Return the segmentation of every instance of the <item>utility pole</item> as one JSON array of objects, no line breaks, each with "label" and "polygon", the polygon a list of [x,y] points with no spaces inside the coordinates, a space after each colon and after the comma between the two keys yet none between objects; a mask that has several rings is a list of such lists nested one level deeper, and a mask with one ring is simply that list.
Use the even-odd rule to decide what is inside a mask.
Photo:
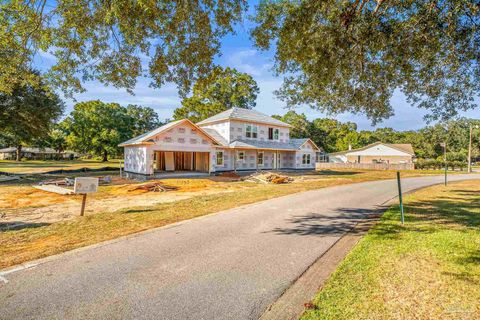
[{"label": "utility pole", "polygon": [[472,126],[470,123],[469,128],[469,139],[468,156],[468,168],[467,172],[470,173],[472,172],[471,167],[471,156],[472,132]]},{"label": "utility pole", "polygon": [[479,128],[479,126],[478,125],[472,126],[472,124],[470,124],[469,127],[469,139],[468,156],[468,171],[466,172],[470,173],[472,172],[471,161],[472,137],[472,133],[474,128]]},{"label": "utility pole", "polygon": [[447,156],[446,149],[447,145],[446,141],[442,144],[444,148],[444,162],[445,172],[445,176],[444,185],[447,186],[447,169],[448,171],[447,162]]}]

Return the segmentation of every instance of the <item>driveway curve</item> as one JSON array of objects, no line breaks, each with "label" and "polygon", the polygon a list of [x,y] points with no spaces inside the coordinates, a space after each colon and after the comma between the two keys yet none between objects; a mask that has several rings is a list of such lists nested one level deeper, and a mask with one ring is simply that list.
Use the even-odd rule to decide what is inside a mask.
[{"label": "driveway curve", "polygon": [[[257,319],[268,306],[320,256],[360,219],[383,208],[384,204],[397,196],[396,180],[384,180],[325,188],[281,197],[178,223],[105,244],[63,254],[31,268],[3,274],[4,282],[0,277],[0,319],[232,319]],[[404,192],[444,182],[442,175],[403,179],[402,186]],[[480,179],[480,175],[450,175],[450,181]]]}]

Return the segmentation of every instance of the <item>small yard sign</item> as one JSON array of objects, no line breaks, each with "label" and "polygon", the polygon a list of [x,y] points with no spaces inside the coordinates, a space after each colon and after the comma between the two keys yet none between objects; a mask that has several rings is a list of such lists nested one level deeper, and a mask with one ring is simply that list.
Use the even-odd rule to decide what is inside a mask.
[{"label": "small yard sign", "polygon": [[76,179],[75,177],[74,189],[74,193],[77,194],[83,194],[81,211],[80,215],[83,216],[84,214],[86,202],[86,197],[88,193],[98,192],[97,191],[99,182],[99,178],[87,177],[77,177]]},{"label": "small yard sign", "polygon": [[74,188],[74,192],[77,194],[85,194],[90,193],[97,192],[99,182],[99,178],[87,177],[78,177],[76,178],[75,179]]}]

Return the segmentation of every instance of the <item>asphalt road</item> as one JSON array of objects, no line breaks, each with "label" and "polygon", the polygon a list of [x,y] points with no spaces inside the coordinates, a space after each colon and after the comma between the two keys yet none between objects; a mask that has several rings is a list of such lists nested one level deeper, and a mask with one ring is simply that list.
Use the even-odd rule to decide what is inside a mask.
[{"label": "asphalt road", "polygon": [[[282,197],[183,222],[115,242],[64,255],[31,268],[3,275],[9,283],[0,282],[0,319],[233,319],[257,319],[272,302],[348,229],[359,219],[378,210],[397,193],[395,179],[327,188]],[[407,191],[442,182],[443,176],[403,179],[403,190]],[[480,179],[480,175],[454,175],[449,180]]]}]

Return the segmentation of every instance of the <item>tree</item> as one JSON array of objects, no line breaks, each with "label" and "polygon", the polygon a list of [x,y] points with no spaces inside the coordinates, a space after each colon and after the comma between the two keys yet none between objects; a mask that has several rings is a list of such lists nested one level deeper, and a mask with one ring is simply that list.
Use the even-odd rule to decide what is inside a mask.
[{"label": "tree", "polygon": [[[11,94],[0,93],[0,135],[5,144],[17,147],[16,158],[17,161],[21,161],[22,147],[29,144],[38,139],[47,136],[56,120],[63,114],[64,104],[56,94],[48,90],[42,82],[40,86],[20,85],[13,87]],[[36,76],[41,77],[37,72],[33,72]]]},{"label": "tree", "polygon": [[419,0],[404,1],[398,0],[355,0],[347,1],[325,0],[284,0],[280,1],[264,0],[258,5],[255,20],[258,24],[252,31],[252,36],[258,48],[266,50],[274,44],[275,52],[275,72],[286,75],[283,87],[276,93],[291,106],[307,103],[314,108],[333,113],[349,112],[365,114],[375,123],[394,114],[390,99],[394,91],[399,90],[404,93],[411,104],[430,110],[429,119],[447,119],[456,116],[459,111],[476,107],[473,97],[480,95],[480,74],[477,69],[480,62],[480,8],[475,0],[451,0],[441,1]]},{"label": "tree", "polygon": [[293,126],[290,130],[290,138],[304,138],[309,137],[309,126],[312,124],[308,120],[304,113],[299,114],[292,110],[289,110],[285,115],[281,116],[277,115],[273,115],[272,117],[289,124]]},{"label": "tree", "polygon": [[218,67],[207,77],[203,78],[195,83],[192,96],[182,100],[182,107],[175,109],[174,114],[174,119],[180,119],[187,118],[195,122],[197,122],[233,107],[252,109],[256,104],[256,100],[259,90],[256,81],[249,75],[228,67],[225,69]]},{"label": "tree", "polygon": [[68,144],[75,150],[84,153],[90,153],[98,156],[102,156],[102,161],[108,161],[108,155],[118,155],[121,151],[117,145],[131,137],[132,119],[127,113],[127,109],[116,103],[104,103],[97,100],[92,101],[77,103],[70,115],[64,122],[64,124],[69,133],[67,137]]},{"label": "tree", "polygon": [[27,77],[26,67],[39,55],[46,54],[55,56],[56,62],[48,72],[49,80],[69,94],[82,90],[81,79],[98,80],[106,84],[133,90],[137,78],[143,74],[143,66],[147,67],[153,86],[160,87],[166,82],[173,82],[178,85],[181,93],[185,94],[193,81],[199,76],[207,74],[212,68],[214,56],[219,52],[221,37],[232,31],[232,26],[239,21],[247,7],[246,0],[206,1],[202,0],[170,1],[163,0],[149,1],[132,1],[126,0],[104,1],[83,0],[77,1],[58,0],[54,1],[43,0],[21,1],[3,1],[0,5],[0,35],[0,92],[11,93],[15,84],[20,80],[36,86],[36,77]]},{"label": "tree", "polygon": [[162,125],[162,124],[159,120],[158,115],[152,108],[135,105],[127,105],[126,110],[127,115],[131,118],[132,126],[130,130],[132,136],[137,136],[144,133],[152,130]]}]

